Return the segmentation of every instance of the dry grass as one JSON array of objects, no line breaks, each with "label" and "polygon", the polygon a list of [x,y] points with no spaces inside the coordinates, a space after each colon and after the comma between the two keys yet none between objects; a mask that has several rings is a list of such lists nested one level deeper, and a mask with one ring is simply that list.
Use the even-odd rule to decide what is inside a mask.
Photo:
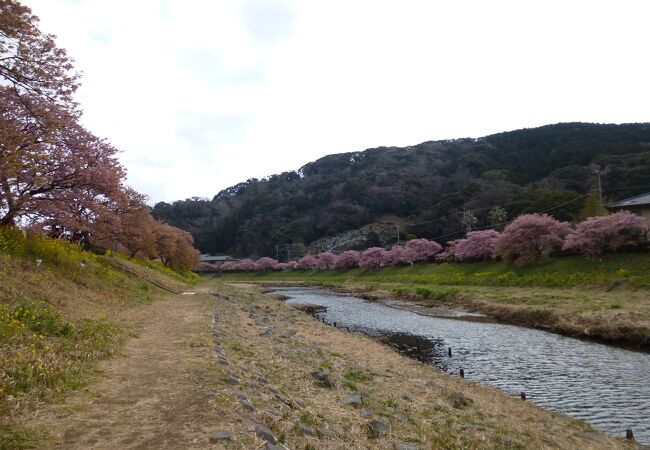
[{"label": "dry grass", "polygon": [[[235,440],[227,448],[253,448],[263,442],[251,431],[246,419],[265,424],[290,448],[392,448],[395,442],[409,442],[421,448],[624,448],[626,443],[590,429],[588,425],[507,396],[499,391],[470,381],[453,378],[431,367],[405,358],[367,337],[330,328],[252,288],[242,291],[242,286],[219,286],[219,291],[228,295],[219,299],[215,306],[220,318],[218,325],[222,347],[230,362],[228,366],[211,366],[212,379],[204,386],[218,394],[204,403],[212,416],[211,428],[226,428],[234,433]],[[373,417],[390,423],[390,433],[378,439],[369,437],[368,424]],[[342,399],[356,391],[364,392],[364,406],[372,417],[363,417],[358,409],[343,403]],[[318,370],[326,370],[338,388],[330,389],[319,386],[309,373]],[[256,412],[246,412],[235,397],[236,391],[244,393],[256,407]],[[472,405],[455,408],[453,398],[459,392],[473,401]],[[207,445],[207,429],[196,434],[196,446]],[[299,429],[300,422],[314,428],[316,436],[305,436]],[[232,386],[226,380],[230,372],[241,382]],[[293,408],[280,401],[270,387],[291,403]],[[270,386],[259,382],[258,375],[268,379]]]},{"label": "dry grass", "polygon": [[[227,429],[233,434],[233,440],[219,448],[260,449],[263,443],[250,424],[264,424],[290,449],[389,449],[397,442],[407,442],[421,449],[462,448],[627,448],[627,443],[591,429],[588,425],[508,396],[495,389],[449,376],[434,368],[406,358],[370,338],[333,329],[250,286],[230,286],[211,281],[198,288],[195,296],[166,295],[162,300],[122,310],[115,318],[123,327],[138,332],[127,344],[123,356],[100,363],[101,373],[86,389],[67,395],[64,403],[45,404],[23,412],[18,419],[22,425],[50,436],[38,444],[39,448],[210,448],[209,435],[214,429]],[[369,436],[368,422],[379,418],[390,425],[389,433],[375,440]],[[342,399],[355,392],[362,392],[369,418],[362,415],[360,409],[344,404]],[[230,363],[225,367],[215,359],[212,316],[217,313],[218,344]],[[324,369],[337,386],[333,389],[321,387],[309,373]],[[248,411],[236,397],[244,394],[256,408]],[[458,405],[458,392],[472,401],[468,406]],[[315,436],[306,436],[300,428],[301,423],[312,428]],[[237,377],[238,384],[229,383],[229,374]],[[208,294],[217,290],[219,297]]]}]

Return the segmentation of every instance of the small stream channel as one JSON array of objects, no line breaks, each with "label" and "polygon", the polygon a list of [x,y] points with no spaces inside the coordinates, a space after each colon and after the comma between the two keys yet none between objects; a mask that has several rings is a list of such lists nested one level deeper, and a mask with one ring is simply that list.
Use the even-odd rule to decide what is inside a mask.
[{"label": "small stream channel", "polygon": [[[625,435],[626,428],[631,427],[638,442],[650,445],[650,355],[522,327],[427,316],[354,297],[317,288],[274,288],[272,292],[288,297],[287,303],[318,305],[326,308],[315,316],[329,323],[373,336],[382,336],[410,356],[432,364],[448,373],[457,374],[462,367],[466,378],[494,386],[517,397],[523,390],[529,400],[544,408],[555,410],[586,421],[599,428],[618,436]],[[452,356],[447,355],[449,346],[452,350]]]}]

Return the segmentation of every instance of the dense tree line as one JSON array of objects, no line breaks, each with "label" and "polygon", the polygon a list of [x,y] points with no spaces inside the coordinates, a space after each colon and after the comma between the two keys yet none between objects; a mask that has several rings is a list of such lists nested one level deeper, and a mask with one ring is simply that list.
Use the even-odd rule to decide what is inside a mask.
[{"label": "dense tree line", "polygon": [[281,250],[291,243],[309,244],[319,238],[355,229],[389,215],[401,217],[409,226],[402,233],[444,242],[458,238],[472,225],[479,228],[495,224],[494,208],[499,206],[504,221],[522,214],[544,212],[561,221],[575,221],[594,214],[587,210],[590,192],[597,184],[595,169],[601,170],[605,196],[612,200],[642,193],[637,187],[650,185],[650,124],[605,125],[581,123],[565,123],[498,134],[478,139],[463,139],[429,142],[405,148],[385,147],[358,152],[330,155],[308,164],[296,172],[287,172],[262,179],[251,179],[221,191],[212,199],[193,199],[157,204],[153,211],[154,216],[191,232],[201,250],[214,253],[224,252],[244,256],[288,256]]},{"label": "dense tree line", "polygon": [[192,235],[154,219],[145,203],[145,197],[124,184],[126,172],[116,157],[117,150],[105,140],[95,136],[80,124],[81,110],[72,97],[79,85],[79,75],[74,70],[73,62],[63,49],[57,47],[53,36],[42,33],[38,27],[38,19],[28,8],[13,0],[0,0],[0,226],[18,226],[59,238],[75,240],[86,246],[100,246],[145,257],[161,258],[167,265],[192,269],[199,255],[192,245]]}]

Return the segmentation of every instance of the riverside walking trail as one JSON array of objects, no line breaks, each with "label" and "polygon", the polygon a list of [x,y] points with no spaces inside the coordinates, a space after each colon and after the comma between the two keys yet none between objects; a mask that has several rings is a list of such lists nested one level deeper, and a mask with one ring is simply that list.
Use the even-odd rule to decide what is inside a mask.
[{"label": "riverside walking trail", "polygon": [[587,424],[558,413],[543,410],[528,402],[475,382],[446,374],[430,366],[410,359],[371,338],[331,327],[251,285],[210,280],[191,290],[195,295],[166,294],[162,299],[129,309],[123,325],[133,333],[119,357],[99,363],[99,371],[85,389],[67,394],[63,401],[43,405],[20,420],[24,425],[50,436],[39,444],[41,448],[79,449],[102,448],[177,449],[181,448],[398,449],[479,448],[524,448],[597,449],[636,448],[633,442],[597,431]]}]

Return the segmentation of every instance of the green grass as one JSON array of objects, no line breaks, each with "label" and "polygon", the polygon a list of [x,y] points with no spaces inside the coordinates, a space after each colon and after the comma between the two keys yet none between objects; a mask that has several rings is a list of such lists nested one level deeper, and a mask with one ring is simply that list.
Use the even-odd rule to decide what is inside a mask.
[{"label": "green grass", "polygon": [[[577,256],[559,257],[542,264],[524,267],[518,267],[503,262],[491,261],[475,263],[418,264],[405,267],[388,267],[366,272],[356,269],[344,271],[329,270],[321,271],[293,271],[269,272],[264,274],[246,273],[227,273],[222,276],[222,280],[291,281],[307,281],[317,284],[342,284],[348,281],[363,283],[395,283],[394,289],[395,293],[414,293],[429,299],[440,299],[455,293],[451,291],[432,291],[430,286],[465,286],[574,287],[584,286],[605,287],[619,280],[626,280],[625,287],[638,288],[650,288],[650,254],[646,253],[607,254],[599,258],[588,258]],[[415,287],[411,290],[401,284]],[[401,288],[404,292],[396,292]],[[418,292],[418,287],[423,288]]]},{"label": "green grass", "polygon": [[38,235],[26,237],[21,231],[11,227],[0,227],[0,254],[26,259],[36,264],[55,270],[59,269],[75,273],[83,272],[86,268],[90,267],[96,275],[103,275],[110,276],[110,271],[116,268],[109,262],[113,258],[122,259],[164,275],[168,277],[187,284],[196,284],[201,281],[201,277],[192,271],[174,269],[165,265],[161,261],[139,258],[130,258],[123,254],[109,251],[105,251],[105,255],[99,255],[83,249],[80,245],[61,239],[52,239]]},{"label": "green grass", "polygon": [[399,405],[395,398],[393,397],[389,397],[389,398],[381,402],[381,405],[386,408],[397,408]]},{"label": "green grass", "polygon": [[305,410],[300,413],[300,421],[306,425],[313,426],[317,426],[320,422],[317,417],[308,411]]},{"label": "green grass", "polygon": [[182,282],[193,285],[197,284],[202,280],[200,276],[193,272],[188,270],[175,269],[165,265],[161,261],[138,258],[130,258],[125,255],[118,253],[114,253],[113,256],[127,260],[138,265],[152,270]]},{"label": "green grass", "polygon": [[354,370],[349,370],[344,374],[344,378],[349,381],[354,382],[367,382],[371,380],[371,376],[368,374],[360,371]]}]

